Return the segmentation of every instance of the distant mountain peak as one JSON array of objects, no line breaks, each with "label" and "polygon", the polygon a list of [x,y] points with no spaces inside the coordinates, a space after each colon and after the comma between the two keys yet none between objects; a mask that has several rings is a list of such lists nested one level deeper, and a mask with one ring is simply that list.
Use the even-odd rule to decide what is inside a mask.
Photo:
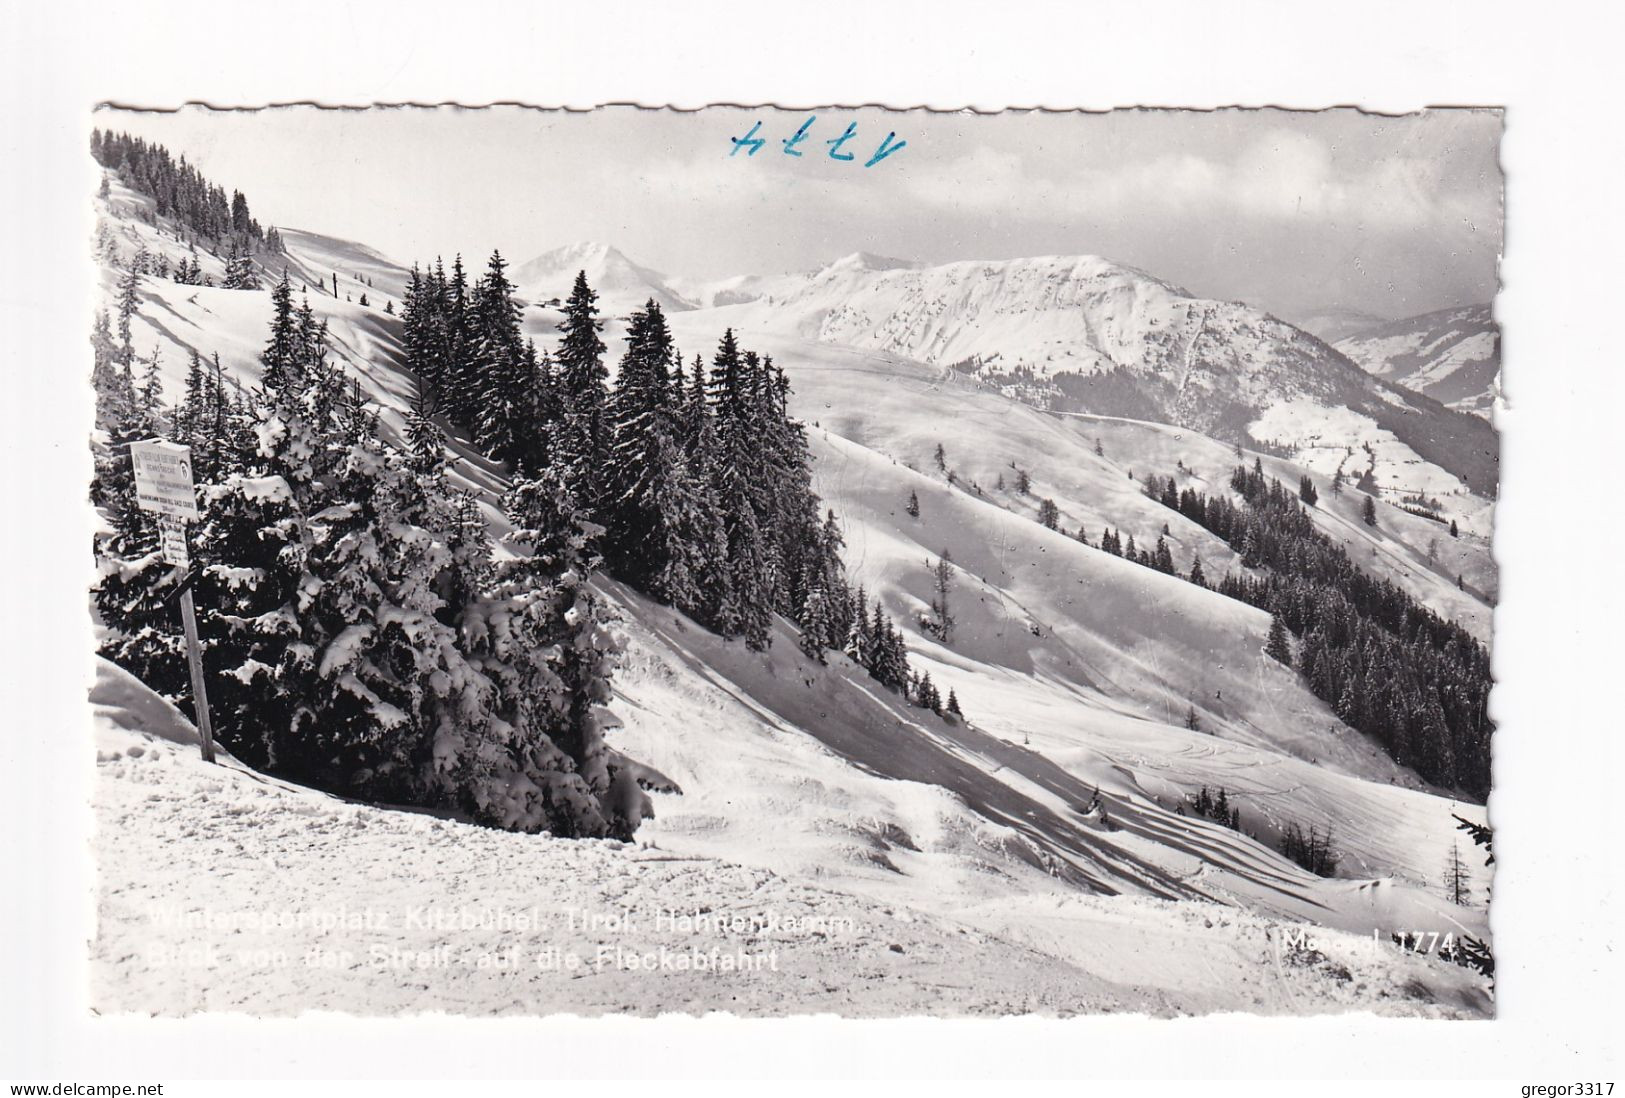
[{"label": "distant mountain peak", "polygon": [[652,297],[667,311],[691,309],[692,303],[673,289],[662,274],[638,264],[612,245],[596,241],[579,241],[550,249],[515,267],[512,278],[524,292],[544,300],[568,295],[577,272],[585,272],[590,285],[611,308],[636,308]]},{"label": "distant mountain peak", "polygon": [[561,263],[572,261],[611,260],[630,261],[614,246],[599,241],[579,241],[566,244],[548,250],[531,259],[527,264],[545,260]]},{"label": "distant mountain peak", "polygon": [[847,270],[882,271],[904,269],[920,269],[925,265],[918,261],[885,256],[860,250],[841,257],[826,265],[825,271]]}]

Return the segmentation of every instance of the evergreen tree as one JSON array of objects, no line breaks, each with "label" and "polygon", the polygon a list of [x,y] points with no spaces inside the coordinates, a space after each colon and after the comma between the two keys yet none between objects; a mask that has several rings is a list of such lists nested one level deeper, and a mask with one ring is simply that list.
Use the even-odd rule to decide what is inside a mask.
[{"label": "evergreen tree", "polygon": [[1307,505],[1314,506],[1318,499],[1318,494],[1310,477],[1306,474],[1300,477],[1299,497]]},{"label": "evergreen tree", "polygon": [[[93,362],[92,377],[96,394],[96,432],[93,437],[94,473],[90,494],[93,503],[106,513],[109,532],[98,538],[98,555],[104,562],[96,596],[98,608],[114,635],[110,648],[126,641],[117,635],[120,625],[134,621],[133,615],[160,613],[149,597],[165,571],[155,554],[159,533],[152,515],[136,507],[133,467],[128,443],[152,438],[158,427],[139,398],[131,373],[119,360],[122,354],[114,342],[105,312],[96,320],[92,334]],[[130,637],[137,646],[154,641],[167,651],[168,637]]]},{"label": "evergreen tree", "polygon": [[1159,535],[1152,557],[1152,565],[1156,570],[1169,575],[1175,575],[1176,571],[1171,552],[1164,537]]},{"label": "evergreen tree", "polygon": [[1453,842],[1446,860],[1443,878],[1445,894],[1453,904],[1465,907],[1469,902],[1472,890],[1470,874],[1460,856],[1459,845]]},{"label": "evergreen tree", "polygon": [[456,254],[449,279],[441,260],[437,258],[432,276],[426,276],[425,285],[430,317],[427,335],[434,360],[438,363],[438,384],[445,395],[444,410],[452,421],[470,428],[477,422],[481,411],[479,404],[482,393],[481,364],[478,359],[473,299],[461,255]]},{"label": "evergreen tree", "polygon": [[136,400],[132,377],[122,364],[122,352],[114,341],[107,312],[99,312],[94,323],[92,337],[93,358],[92,379],[96,395],[96,430],[111,433],[134,411]]},{"label": "evergreen tree", "polygon": [[1045,498],[1040,503],[1037,516],[1040,524],[1049,529],[1053,530],[1057,529],[1059,518],[1058,507],[1053,499]]},{"label": "evergreen tree", "polygon": [[842,555],[846,543],[833,509],[826,511],[825,521],[819,531],[816,552],[809,553],[805,566],[808,572],[804,585],[820,584],[825,589],[828,608],[827,627],[822,635],[825,649],[839,650],[844,647],[857,609],[851,588],[847,581]]},{"label": "evergreen tree", "polygon": [[1377,518],[1373,499],[1369,494],[1364,499],[1362,506],[1362,519],[1366,525],[1374,527],[1377,525]]},{"label": "evergreen tree", "polygon": [[298,386],[304,379],[304,365],[295,322],[291,283],[286,268],[281,279],[272,292],[272,309],[271,336],[261,356],[262,372],[262,383],[268,390],[279,391]]},{"label": "evergreen tree", "polygon": [[[685,450],[692,454],[699,443],[702,435],[711,426],[707,392],[707,382],[703,355],[696,354],[685,385],[683,380],[675,381],[674,388],[680,405],[681,437]],[[679,379],[682,371],[679,364]]]},{"label": "evergreen tree", "polygon": [[239,248],[238,242],[234,239],[230,245],[226,260],[226,269],[222,287],[227,289],[242,290],[257,290],[259,285],[251,254]]},{"label": "evergreen tree", "polygon": [[1302,867],[1322,877],[1334,876],[1339,859],[1332,847],[1332,837],[1330,829],[1322,835],[1313,825],[1306,835],[1297,822],[1291,822],[1282,830],[1279,847],[1283,854]]},{"label": "evergreen tree", "polygon": [[716,429],[716,494],[726,530],[728,578],[726,596],[718,612],[717,627],[726,636],[744,636],[749,647],[763,651],[769,644],[768,631],[777,561],[771,544],[764,539],[758,513],[767,511],[763,479],[752,472],[762,468],[762,433],[754,362],[741,353],[731,328],[725,332],[712,366],[709,388]]},{"label": "evergreen tree", "polygon": [[720,494],[723,482],[719,464],[719,445],[703,391],[703,367],[698,359],[695,364],[694,387],[684,408],[685,448],[681,454],[682,468],[694,502],[684,533],[678,539],[684,553],[692,555],[693,589],[684,595],[673,595],[675,605],[708,626],[717,627],[725,608],[733,606],[732,573],[729,556],[729,529]]},{"label": "evergreen tree", "polygon": [[771,643],[769,632],[771,613],[769,608],[771,592],[768,582],[767,553],[754,512],[747,504],[742,506],[725,495],[723,501],[727,522],[727,576],[722,603],[718,610],[716,624],[723,637],[742,636],[751,650],[765,651]]},{"label": "evergreen tree", "polygon": [[922,708],[928,709],[940,715],[942,708],[941,696],[931,679],[929,671],[925,671],[916,679],[913,693],[915,704]]},{"label": "evergreen tree", "polygon": [[145,368],[141,381],[136,390],[137,403],[146,419],[155,426],[156,430],[163,431],[163,392],[160,368],[161,358],[161,348],[155,344],[151,354],[145,361]]},{"label": "evergreen tree", "polygon": [[675,350],[660,305],[650,298],[643,310],[633,313],[628,322],[627,345],[608,410],[611,436],[607,467],[603,470],[610,564],[617,575],[647,591],[651,577],[662,570],[669,550],[668,518],[655,507],[656,496],[670,490],[680,452],[674,415],[675,401],[667,368]]},{"label": "evergreen tree", "polygon": [[506,263],[498,251],[493,251],[485,275],[475,289],[470,325],[472,341],[470,349],[478,410],[472,425],[476,441],[491,456],[518,468],[536,451],[533,415],[537,369],[533,352],[527,349],[520,330],[521,306],[516,299],[514,287],[506,275]]},{"label": "evergreen tree", "polygon": [[128,374],[133,365],[135,356],[133,345],[132,318],[139,312],[139,295],[140,275],[132,268],[124,273],[119,280],[118,329],[121,362]]},{"label": "evergreen tree", "polygon": [[278,750],[278,769],[310,784],[384,801],[423,803],[435,799],[434,761],[442,728],[467,721],[483,702],[484,684],[476,682],[460,649],[457,628],[443,620],[439,578],[450,564],[445,527],[449,516],[442,485],[418,475],[371,432],[340,426],[338,460],[304,509],[310,537],[303,566],[319,582],[305,585],[295,607],[301,640],[290,651],[309,650],[308,662],[298,664],[300,707],[286,742]]},{"label": "evergreen tree", "polygon": [[517,482],[504,497],[504,508],[517,527],[508,540],[519,553],[498,566],[492,592],[469,612],[482,626],[476,634],[488,638],[475,652],[494,684],[500,738],[488,747],[497,780],[479,783],[472,807],[480,817],[512,829],[537,830],[544,826],[558,835],[629,837],[648,808],[629,768],[608,747],[604,735],[619,723],[606,707],[616,652],[605,625],[605,610],[588,583],[597,562],[591,548],[597,532],[570,494],[568,485],[558,470],[545,470],[539,479]]},{"label": "evergreen tree", "polygon": [[799,644],[803,652],[821,664],[826,664],[825,650],[831,627],[830,605],[822,581],[815,581],[809,590],[801,618],[801,628]]},{"label": "evergreen tree", "polygon": [[598,481],[598,471],[604,467],[609,441],[606,380],[608,375],[601,358],[606,348],[601,339],[596,293],[589,287],[584,271],[578,273],[570,296],[566,302],[559,328],[561,336],[556,358],[560,416],[552,442],[553,461],[562,471],[571,492],[591,514],[600,502],[604,487]]},{"label": "evergreen tree", "polygon": [[876,597],[869,619],[869,634],[866,645],[864,664],[871,677],[884,686],[901,691],[907,691],[912,675],[908,665],[906,649],[903,639],[884,610],[880,600]]},{"label": "evergreen tree", "polygon": [[413,396],[406,422],[406,435],[407,451],[413,468],[420,475],[435,475],[443,472],[445,463],[444,439],[440,430],[433,421],[435,406],[421,381]]},{"label": "evergreen tree", "polygon": [[1268,640],[1265,649],[1265,653],[1274,659],[1290,667],[1292,663],[1292,653],[1286,630],[1279,616],[1272,616]]},{"label": "evergreen tree", "polygon": [[844,646],[845,653],[866,670],[871,668],[871,653],[873,638],[873,633],[866,590],[861,584],[853,596],[854,608]]},{"label": "evergreen tree", "polygon": [[911,491],[907,502],[905,506],[906,513],[913,518],[918,518],[920,514],[920,504],[916,493]]},{"label": "evergreen tree", "polygon": [[949,597],[953,580],[952,562],[948,550],[944,549],[938,560],[931,568],[934,595],[931,605],[932,619],[927,624],[931,633],[945,645],[952,643],[955,620],[949,607]]}]

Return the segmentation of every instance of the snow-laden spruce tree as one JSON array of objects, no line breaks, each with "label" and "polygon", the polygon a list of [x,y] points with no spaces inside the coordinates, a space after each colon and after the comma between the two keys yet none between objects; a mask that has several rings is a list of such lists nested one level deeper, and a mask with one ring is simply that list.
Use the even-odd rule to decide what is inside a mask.
[{"label": "snow-laden spruce tree", "polygon": [[561,336],[556,353],[555,383],[559,406],[550,441],[551,461],[562,470],[565,482],[581,506],[592,512],[599,506],[602,489],[600,474],[606,463],[609,440],[607,372],[602,360],[606,348],[599,335],[602,323],[598,316],[597,293],[590,288],[584,273],[579,271],[559,326]]},{"label": "snow-laden spruce tree", "polygon": [[350,443],[329,479],[327,504],[310,516],[311,548],[305,565],[311,578],[300,613],[302,643],[310,648],[310,666],[304,669],[305,704],[295,718],[282,764],[306,781],[377,800],[411,803],[434,802],[438,784],[429,776],[435,741],[446,729],[479,725],[485,718],[490,687],[461,652],[455,617],[441,597],[440,577],[455,564],[447,533],[455,518],[443,484],[416,474],[405,458],[368,433]]},{"label": "snow-laden spruce tree", "polygon": [[686,475],[684,484],[692,506],[684,508],[688,531],[684,552],[692,554],[694,589],[688,597],[678,597],[673,604],[701,622],[714,627],[723,608],[732,598],[732,574],[728,562],[728,529],[720,501],[719,446],[713,417],[708,407],[703,357],[696,356],[686,394],[679,388],[679,432]]},{"label": "snow-laden spruce tree", "polygon": [[329,476],[341,459],[338,411],[344,398],[342,379],[326,362],[326,332],[307,306],[296,311],[286,273],[273,291],[272,332],[262,356],[262,385],[253,420],[253,447],[219,483],[201,485],[203,518],[192,529],[193,553],[200,566],[197,601],[206,663],[213,671],[211,697],[222,742],[246,761],[300,779],[328,785],[331,769],[299,735],[319,713],[318,655],[327,638],[324,623],[310,612],[322,589],[322,578],[310,568],[321,530],[311,519],[333,502]]},{"label": "snow-laden spruce tree", "polygon": [[522,309],[500,253],[493,250],[486,273],[475,287],[471,314],[472,360],[477,389],[472,401],[476,413],[472,428],[481,447],[498,459],[515,465],[527,458],[534,446],[529,436],[535,422],[532,415],[537,369],[535,349],[522,340],[520,321]]},{"label": "snow-laden spruce tree", "polygon": [[826,663],[825,651],[829,647],[828,638],[832,630],[830,601],[821,581],[816,581],[809,589],[801,615],[801,630],[798,640],[798,645],[804,653],[820,664]]},{"label": "snow-laden spruce tree", "polygon": [[742,636],[753,651],[768,648],[775,587],[781,576],[781,563],[771,527],[764,530],[763,519],[770,516],[775,483],[774,448],[764,431],[762,393],[759,383],[760,359],[750,352],[741,353],[732,329],[726,330],[712,364],[707,386],[716,435],[715,489],[727,536],[727,584],[714,625],[724,636]]},{"label": "snow-laden spruce tree", "polygon": [[492,587],[468,608],[462,626],[471,659],[493,684],[489,724],[437,740],[436,761],[450,773],[469,765],[469,772],[457,782],[465,808],[480,820],[512,830],[549,830],[564,836],[629,836],[647,812],[647,802],[630,768],[605,743],[605,733],[620,723],[607,707],[616,648],[606,626],[605,611],[588,582],[598,560],[591,543],[603,530],[584,518],[561,474],[549,469],[538,478],[517,482],[502,501],[516,527],[507,539],[516,556],[497,565]]},{"label": "snow-laden spruce tree", "polygon": [[[675,602],[672,591],[654,589],[654,578],[665,570],[674,545],[670,526],[681,517],[666,510],[694,505],[684,499],[677,467],[680,456],[675,440],[674,395],[668,366],[674,352],[670,333],[658,303],[652,300],[629,317],[626,348],[608,408],[610,444],[603,476],[605,504],[603,515],[608,534],[605,544],[611,566],[619,577],[667,602]],[[685,560],[668,579],[676,581],[687,596],[693,582]]]},{"label": "snow-laden spruce tree", "polygon": [[677,441],[669,435],[661,437],[654,474],[645,499],[655,520],[651,534],[656,568],[648,580],[648,590],[653,596],[699,618],[710,604],[708,592],[717,588],[726,550],[725,534],[716,514],[713,492],[702,473],[697,472]]}]

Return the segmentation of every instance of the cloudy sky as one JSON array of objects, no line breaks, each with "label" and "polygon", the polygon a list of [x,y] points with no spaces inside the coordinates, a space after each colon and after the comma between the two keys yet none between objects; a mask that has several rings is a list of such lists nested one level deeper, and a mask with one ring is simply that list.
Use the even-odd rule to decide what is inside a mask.
[{"label": "cloudy sky", "polygon": [[[1452,109],[1402,117],[1277,111],[948,114],[854,110],[711,109],[691,114],[622,107],[586,112],[409,108],[329,111],[305,107],[246,112],[98,113],[94,124],[143,134],[185,154],[216,182],[245,191],[259,220],[355,239],[404,262],[437,254],[482,256],[497,246],[515,263],[562,244],[591,239],[615,245],[635,261],[686,280],[805,269],[857,250],[935,262],[1045,254],[1100,254],[1141,268],[1204,296],[1244,300],[1291,318],[1333,308],[1397,317],[1492,298],[1501,244],[1500,114]],[[754,156],[729,153],[758,120],[766,142]],[[864,165],[889,132],[907,145],[869,168]],[[832,160],[828,143],[851,124],[850,161]],[[782,142],[813,117],[797,156],[786,155]]]}]

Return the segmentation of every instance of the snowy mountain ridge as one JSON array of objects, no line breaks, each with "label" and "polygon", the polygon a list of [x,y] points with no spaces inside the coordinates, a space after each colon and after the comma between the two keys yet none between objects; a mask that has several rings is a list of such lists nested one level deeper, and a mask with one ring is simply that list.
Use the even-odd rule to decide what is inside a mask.
[{"label": "snowy mountain ridge", "polygon": [[786,276],[763,285],[753,300],[728,299],[727,322],[817,341],[890,354],[975,376],[1039,407],[1130,417],[1187,427],[1216,438],[1288,452],[1329,476],[1349,456],[1372,468],[1380,489],[1395,494],[1494,496],[1498,473],[1498,445],[1489,427],[1401,387],[1371,377],[1324,341],[1246,304],[1203,299],[1144,271],[1097,256],[1041,256],[1016,259],[899,266],[844,259],[804,277]]},{"label": "snowy mountain ridge", "polygon": [[1336,348],[1374,376],[1418,391],[1455,409],[1487,418],[1497,393],[1500,370],[1500,334],[1488,304],[1439,311],[1368,326],[1337,341]]}]

